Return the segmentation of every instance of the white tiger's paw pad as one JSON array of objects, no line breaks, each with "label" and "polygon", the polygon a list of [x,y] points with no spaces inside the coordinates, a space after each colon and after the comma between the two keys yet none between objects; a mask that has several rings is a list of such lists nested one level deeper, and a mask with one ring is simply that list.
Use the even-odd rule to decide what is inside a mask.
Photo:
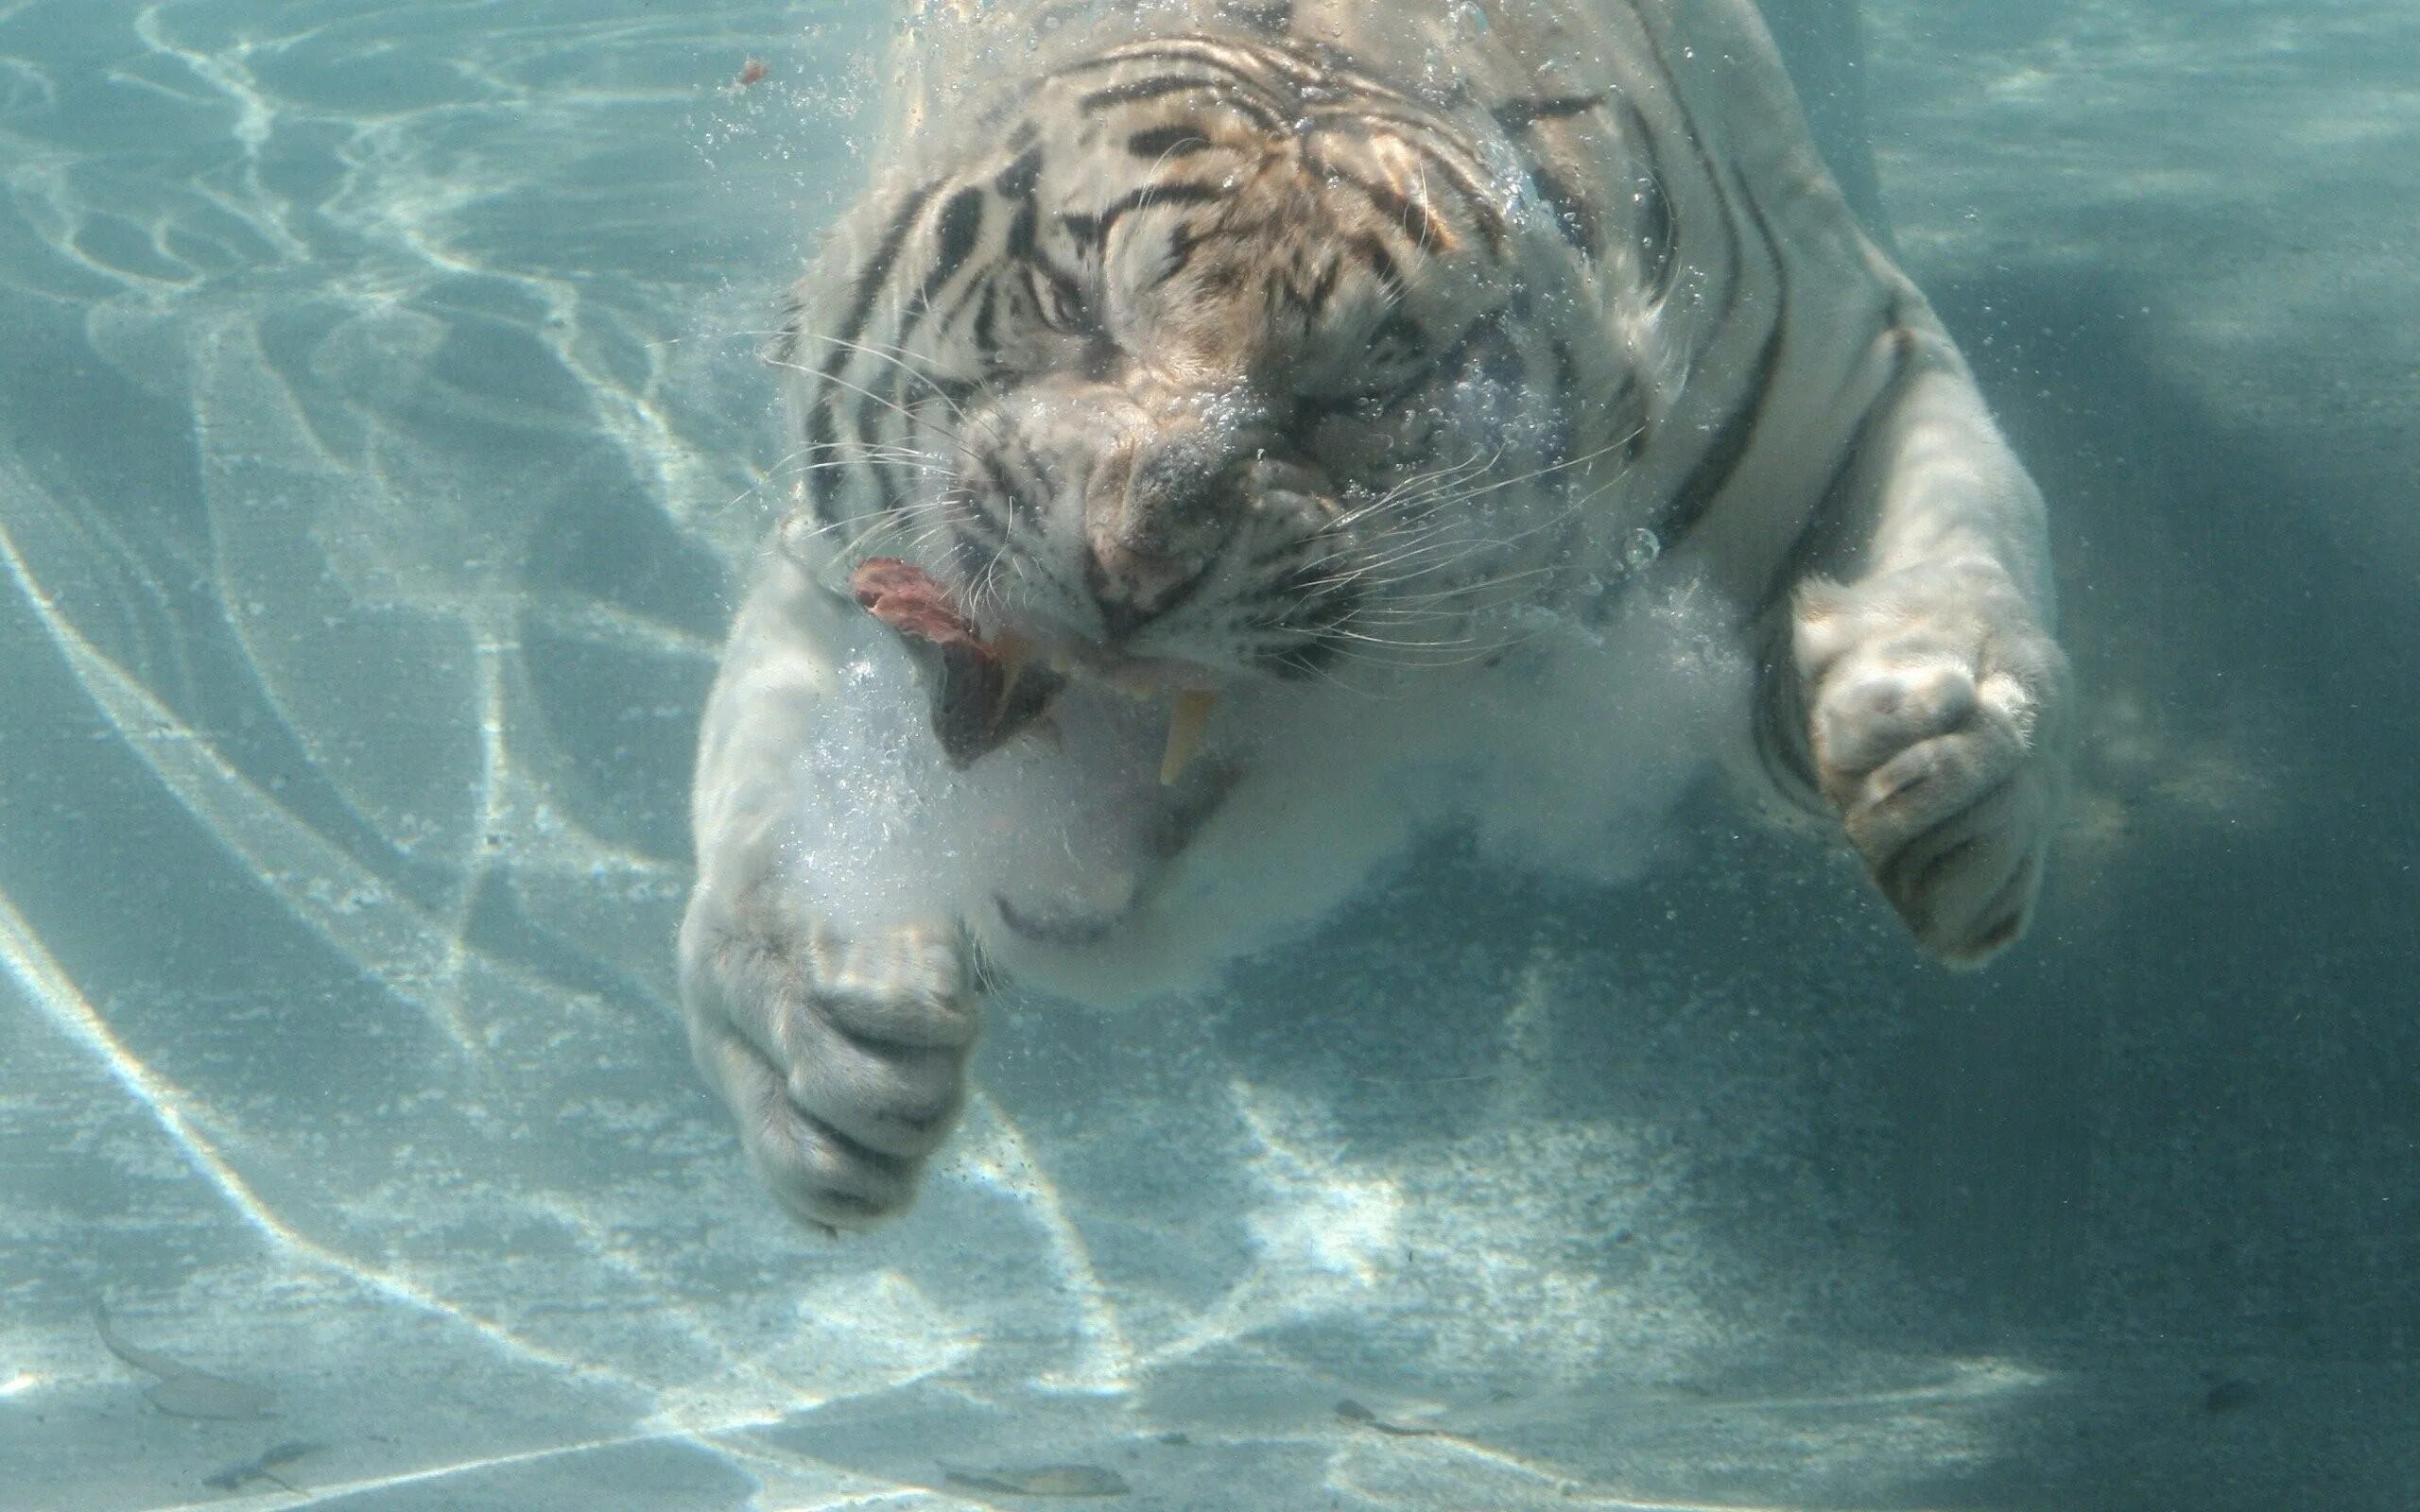
[{"label": "white tiger's paw pad", "polygon": [[1813,584],[1800,596],[1795,655],[1808,703],[1808,747],[1819,788],[1842,816],[1850,839],[1886,896],[1926,949],[1952,963],[1978,964],[2022,935],[2037,894],[2059,795],[2058,739],[2065,723],[2066,660],[2004,576],[1987,572],[1926,568],[1843,589]]},{"label": "white tiger's paw pad", "polygon": [[954,927],[902,928],[846,942],[825,928],[781,924],[743,914],[691,951],[683,998],[694,1056],[737,1122],[749,1160],[786,1209],[806,1222],[830,1229],[859,1227],[897,1213],[911,1202],[924,1161],[944,1141],[963,1103],[966,1067],[978,1025],[967,947]]}]

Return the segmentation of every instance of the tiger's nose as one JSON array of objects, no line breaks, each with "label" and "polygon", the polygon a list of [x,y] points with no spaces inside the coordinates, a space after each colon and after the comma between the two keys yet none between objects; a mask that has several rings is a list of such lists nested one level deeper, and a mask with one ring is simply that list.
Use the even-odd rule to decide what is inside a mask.
[{"label": "tiger's nose", "polygon": [[1114,643],[1129,638],[1144,625],[1176,606],[1197,582],[1204,564],[1190,562],[1180,557],[1096,534],[1089,540],[1085,576],[1102,622],[1106,640]]}]

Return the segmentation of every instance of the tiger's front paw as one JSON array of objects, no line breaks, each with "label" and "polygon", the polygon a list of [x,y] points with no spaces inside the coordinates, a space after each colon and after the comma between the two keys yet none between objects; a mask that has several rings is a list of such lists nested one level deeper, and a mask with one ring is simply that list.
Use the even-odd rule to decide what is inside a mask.
[{"label": "tiger's front paw", "polygon": [[861,1227],[902,1211],[911,1202],[925,1160],[944,1141],[963,1103],[966,1069],[978,1023],[969,950],[956,925],[903,926],[851,939],[816,921],[784,916],[780,902],[763,895],[734,910],[700,890],[683,927],[683,1000],[693,1053],[701,1071],[735,1119],[751,1163],[791,1214],[827,1229]]},{"label": "tiger's front paw", "polygon": [[1819,789],[1843,818],[1849,837],[1883,892],[1927,951],[1956,964],[1978,965],[2023,934],[2037,894],[2058,804],[2068,683],[2066,661],[2006,574],[1988,566],[1927,566],[1890,574],[1849,588],[1816,582],[1801,590],[1792,646],[1807,707],[1808,751]]}]

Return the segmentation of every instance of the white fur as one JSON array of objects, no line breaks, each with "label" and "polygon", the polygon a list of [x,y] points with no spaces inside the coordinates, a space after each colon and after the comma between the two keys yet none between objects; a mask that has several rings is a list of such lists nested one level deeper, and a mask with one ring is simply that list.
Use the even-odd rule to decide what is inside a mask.
[{"label": "white fur", "polygon": [[[1421,830],[1462,824],[1502,863],[1618,881],[1709,751],[1743,751],[1761,721],[1775,775],[1834,817],[1923,946],[1950,962],[1978,962],[2012,940],[2030,916],[2059,798],[2067,672],[2054,641],[2042,505],[1924,301],[1865,240],[1790,134],[1798,125],[1752,13],[1735,0],[1633,7],[1631,24],[1660,31],[1683,11],[1721,45],[1692,64],[1701,108],[1739,111],[1725,138],[1765,190],[1793,296],[1778,402],[1702,529],[1650,572],[1625,574],[1616,543],[1691,469],[1711,419],[1737,403],[1751,351],[1721,344],[1689,371],[1648,371],[1658,435],[1576,540],[1605,590],[1491,622],[1492,655],[1342,686],[1243,679],[1215,711],[1201,770],[1236,774],[1206,822],[1171,859],[1156,837],[1178,800],[1156,778],[1168,708],[1077,683],[1041,725],[959,772],[944,765],[926,724],[926,699],[894,634],[831,590],[834,555],[799,522],[786,525],[763,556],[706,712],[694,797],[700,873],[680,946],[684,1006],[700,1065],[738,1119],[749,1155],[791,1211],[819,1225],[854,1225],[899,1211],[959,1105],[984,966],[1061,993],[1114,1002],[1208,982],[1223,962],[1312,925]],[[1743,636],[1736,623],[1818,502],[1806,459],[1847,454],[1862,435],[1838,494],[1871,531],[1835,555],[1845,580],[1808,576]],[[1570,314],[1575,341],[1614,341],[1630,363],[1667,335]],[[1002,900],[1021,917],[1092,922],[1089,935],[1011,928]],[[1741,307],[1779,298],[1779,278],[1750,267]]]}]

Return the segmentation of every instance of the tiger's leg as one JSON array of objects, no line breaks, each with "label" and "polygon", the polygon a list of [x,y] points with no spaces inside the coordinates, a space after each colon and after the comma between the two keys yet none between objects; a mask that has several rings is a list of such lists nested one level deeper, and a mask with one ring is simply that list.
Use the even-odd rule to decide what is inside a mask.
[{"label": "tiger's leg", "polygon": [[2043,506],[2038,490],[1998,434],[1962,361],[1937,328],[1905,333],[1907,368],[1872,420],[1844,507],[1871,532],[1847,551],[1848,581],[1812,578],[1798,586],[1787,628],[1785,718],[1816,792],[1837,812],[1877,885],[1927,951],[1951,963],[1979,964],[2022,934],[2033,906],[2061,796],[2070,689],[2066,661],[2049,632],[2053,610]]},{"label": "tiger's leg", "polygon": [[907,1207],[925,1158],[944,1140],[962,1101],[965,1072],[977,1026],[974,974],[963,930],[942,903],[905,923],[844,934],[829,918],[846,878],[794,876],[783,854],[800,836],[802,793],[818,775],[812,752],[849,637],[866,632],[778,548],[770,549],[737,619],[705,713],[692,803],[699,872],[678,942],[681,997],[694,1057],[736,1123],[748,1159],[792,1214],[827,1228],[859,1226]]}]

